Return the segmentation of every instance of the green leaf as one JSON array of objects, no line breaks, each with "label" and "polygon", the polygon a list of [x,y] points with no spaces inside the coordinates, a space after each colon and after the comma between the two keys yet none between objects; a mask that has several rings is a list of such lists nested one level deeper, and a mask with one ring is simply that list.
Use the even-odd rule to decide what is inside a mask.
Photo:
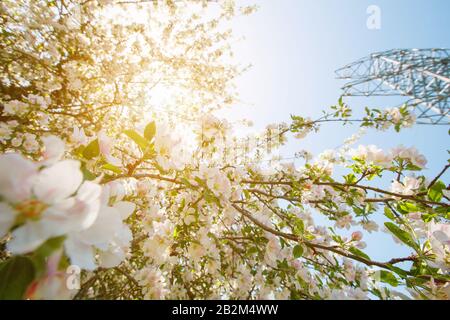
[{"label": "green leaf", "polygon": [[304,250],[302,246],[301,245],[297,245],[293,248],[293,252],[294,258],[300,258],[303,254]]},{"label": "green leaf", "polygon": [[47,259],[52,253],[61,248],[63,243],[65,239],[65,236],[60,236],[58,237],[50,238],[45,242],[37,249],[34,252],[31,258],[34,264],[36,271],[38,275],[44,272],[46,267]]},{"label": "green leaf", "polygon": [[124,133],[136,143],[139,147],[141,151],[145,154],[147,150],[150,146],[150,143],[143,137],[135,131],[133,130],[125,130]]},{"label": "green leaf", "polygon": [[99,155],[99,151],[100,152],[98,139],[94,139],[96,140],[91,141],[84,149],[82,153],[84,158],[88,160],[90,160],[95,157]]},{"label": "green leaf", "polygon": [[72,150],[72,154],[76,156],[82,158],[80,157],[84,157],[83,154],[83,152],[86,147],[87,146],[81,145],[76,148]]},{"label": "green leaf", "polygon": [[188,179],[187,178],[181,177],[180,180],[182,183],[189,187],[192,187],[192,185]]},{"label": "green leaf", "polygon": [[154,121],[153,121],[148,124],[147,125],[144,130],[144,137],[149,141],[151,141],[154,137],[156,133],[156,125]]},{"label": "green leaf", "polygon": [[84,164],[83,166],[82,164],[81,169],[83,176],[84,180],[92,181],[93,180],[97,178],[96,175],[86,168]]},{"label": "green leaf", "polygon": [[414,204],[410,202],[402,202],[404,201],[397,203],[397,208],[402,214],[406,214],[419,211],[419,208]]},{"label": "green leaf", "polygon": [[432,201],[438,202],[441,201],[443,194],[443,190],[447,188],[446,187],[445,183],[440,180],[439,180],[431,186],[431,187],[428,191],[428,198]]},{"label": "green leaf", "polygon": [[209,203],[213,203],[220,207],[220,201],[213,193],[206,190],[203,192],[203,196],[205,200]]},{"label": "green leaf", "polygon": [[390,285],[395,287],[399,284],[398,280],[395,276],[395,275],[388,271],[384,270],[380,270],[380,279],[382,282],[390,284]]},{"label": "green leaf", "polygon": [[299,219],[296,219],[295,223],[294,232],[295,234],[300,235],[304,234],[304,224],[303,220]]},{"label": "green leaf", "polygon": [[407,245],[411,247],[417,251],[418,249],[419,251],[419,247],[414,240],[410,234],[403,230],[393,223],[389,222],[385,222],[385,224],[386,228],[400,240]]},{"label": "green leaf", "polygon": [[405,270],[402,269],[389,264],[387,265],[389,269],[393,271],[398,275],[403,278],[405,278],[409,275],[408,274]]},{"label": "green leaf", "polygon": [[357,179],[355,175],[352,173],[349,174],[345,176],[344,177],[347,184],[352,184],[356,183]]},{"label": "green leaf", "polygon": [[391,209],[386,206],[385,208],[384,206],[384,215],[390,219],[391,220],[395,220],[395,216],[392,211]]},{"label": "green leaf", "polygon": [[115,173],[120,174],[122,173],[122,170],[118,167],[109,163],[107,163],[103,165],[102,168],[106,170],[109,170]]},{"label": "green leaf", "polygon": [[409,165],[408,163],[405,169],[411,171],[418,171],[422,170],[421,167],[416,166],[410,163]]},{"label": "green leaf", "polygon": [[371,260],[369,256],[365,253],[359,249],[355,247],[350,247],[349,250],[351,253],[357,256],[364,258],[368,260]]},{"label": "green leaf", "polygon": [[174,229],[173,236],[174,240],[175,239],[177,238],[179,234],[179,229],[177,225]]},{"label": "green leaf", "polygon": [[16,300],[23,299],[26,289],[33,280],[35,275],[35,271],[33,263],[29,258],[22,256],[16,256],[7,260],[0,265],[0,300]]}]

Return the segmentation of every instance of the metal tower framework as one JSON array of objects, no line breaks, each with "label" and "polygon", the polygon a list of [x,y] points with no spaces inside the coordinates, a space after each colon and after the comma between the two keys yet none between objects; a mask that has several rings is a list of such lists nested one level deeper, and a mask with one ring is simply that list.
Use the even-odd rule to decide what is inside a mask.
[{"label": "metal tower framework", "polygon": [[342,88],[344,96],[406,96],[410,98],[404,103],[414,108],[419,122],[437,124],[450,124],[450,49],[396,49],[383,52],[374,53],[335,71],[338,79],[350,80]]}]

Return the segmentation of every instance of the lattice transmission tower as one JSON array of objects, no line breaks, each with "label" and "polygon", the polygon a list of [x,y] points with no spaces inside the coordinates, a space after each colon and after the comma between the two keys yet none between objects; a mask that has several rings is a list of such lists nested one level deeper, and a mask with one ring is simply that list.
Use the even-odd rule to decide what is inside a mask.
[{"label": "lattice transmission tower", "polygon": [[409,98],[404,102],[415,111],[418,123],[450,124],[450,49],[395,49],[389,51],[374,53],[341,68],[336,71],[337,79],[349,80],[342,88],[344,96],[404,96]]}]

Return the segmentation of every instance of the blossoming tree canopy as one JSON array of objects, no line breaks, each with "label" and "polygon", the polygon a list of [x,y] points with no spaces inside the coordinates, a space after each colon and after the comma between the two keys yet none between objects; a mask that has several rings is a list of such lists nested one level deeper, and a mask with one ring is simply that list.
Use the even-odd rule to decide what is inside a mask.
[{"label": "blossoming tree canopy", "polygon": [[[336,151],[326,151],[313,158],[305,152],[306,165],[300,167],[272,162],[244,163],[245,157],[267,156],[268,150],[259,146],[230,153],[237,139],[233,123],[216,115],[216,111],[237,101],[233,79],[245,70],[232,62],[230,18],[252,12],[254,7],[237,7],[231,0],[218,3],[159,1],[140,4],[103,0],[74,1],[6,0],[1,2],[0,83],[0,297],[12,299],[92,298],[131,299],[356,299],[449,298],[450,264],[449,186],[444,179],[449,163],[431,177],[423,174],[427,158],[413,146],[401,146],[387,151],[373,145],[352,146],[353,138]],[[352,109],[341,100],[316,121],[296,114],[290,123],[279,125],[271,147],[277,148],[291,138],[303,139],[329,120],[351,122]],[[415,124],[414,113],[406,107],[385,110],[369,109],[358,124],[369,129],[398,131]],[[367,233],[387,233],[410,253],[375,262],[364,250]],[[389,187],[383,187],[382,178],[392,181]],[[327,223],[316,224],[318,216]]]}]

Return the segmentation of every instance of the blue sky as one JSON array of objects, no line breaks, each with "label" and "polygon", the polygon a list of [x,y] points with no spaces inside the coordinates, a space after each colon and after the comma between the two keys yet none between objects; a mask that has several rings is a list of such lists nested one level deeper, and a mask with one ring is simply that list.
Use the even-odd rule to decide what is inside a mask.
[{"label": "blue sky", "polygon": [[[232,118],[246,117],[254,121],[256,130],[263,128],[266,124],[281,121],[289,121],[289,114],[297,114],[314,118],[320,115],[321,111],[336,103],[341,93],[340,88],[344,83],[335,78],[334,70],[371,53],[397,48],[450,48],[450,1],[444,0],[385,0],[381,1],[349,0],[344,1],[326,0],[305,1],[301,0],[239,0],[238,4],[259,4],[259,10],[251,16],[238,19],[233,26],[236,35],[247,38],[235,44],[236,60],[243,64],[252,63],[254,67],[238,79],[237,84],[241,98],[245,103],[232,108]],[[433,178],[447,161],[447,150],[449,146],[448,126],[417,126],[399,133],[370,131],[361,139],[361,144],[375,144],[383,148],[388,148],[403,144],[407,146],[415,146],[429,159],[427,175]],[[283,156],[290,156],[302,149],[307,149],[316,154],[323,150],[336,147],[357,130],[356,125],[345,127],[333,124],[324,126],[319,134],[313,134],[306,139],[291,143],[282,150]],[[367,237],[371,258],[382,260],[393,255],[408,254],[408,250],[399,246],[392,246],[392,242],[387,235]],[[349,98],[345,102],[357,109],[361,109],[366,105],[374,107],[389,107],[396,104],[393,99]],[[366,10],[369,5],[377,5],[381,10],[381,30],[369,30],[365,24],[368,17]]]}]

